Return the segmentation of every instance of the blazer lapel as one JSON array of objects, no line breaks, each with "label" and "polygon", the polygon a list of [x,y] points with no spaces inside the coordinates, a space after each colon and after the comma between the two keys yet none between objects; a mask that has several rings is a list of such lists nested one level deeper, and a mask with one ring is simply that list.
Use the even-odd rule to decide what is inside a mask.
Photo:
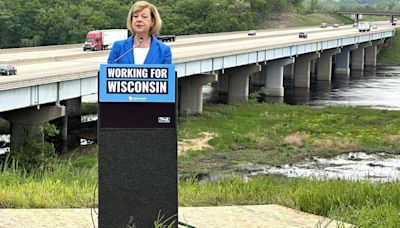
[{"label": "blazer lapel", "polygon": [[127,54],[128,56],[129,63],[134,64],[135,62],[134,63],[133,47],[133,36],[129,37],[129,38],[125,48],[126,51],[132,48],[131,52]]},{"label": "blazer lapel", "polygon": [[158,45],[156,39],[157,38],[152,37],[150,48],[150,49],[145,59],[144,64],[149,64],[156,61],[152,60],[157,57],[156,56],[158,49]]}]

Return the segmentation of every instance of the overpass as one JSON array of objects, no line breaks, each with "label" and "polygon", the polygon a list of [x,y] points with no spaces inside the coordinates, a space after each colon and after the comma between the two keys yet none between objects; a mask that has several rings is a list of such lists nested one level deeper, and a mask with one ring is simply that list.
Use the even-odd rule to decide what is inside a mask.
[{"label": "overpass", "polygon": [[[362,33],[350,26],[343,26],[339,29],[333,28],[317,28],[313,27],[276,30],[258,31],[257,36],[248,36],[246,32],[239,32],[183,37],[171,44],[173,57],[178,75],[179,96],[178,101],[180,114],[202,113],[202,86],[214,81],[218,81],[218,91],[221,96],[228,103],[247,99],[249,91],[249,81],[250,75],[253,82],[265,84],[269,96],[284,96],[283,81],[284,67],[293,79],[295,87],[310,88],[310,65],[317,65],[317,79],[331,81],[332,57],[336,58],[335,73],[350,77],[350,70],[364,70],[365,65],[375,67],[377,53],[387,39],[394,36],[395,30],[389,23],[382,22],[377,29]],[[63,46],[62,49],[53,48],[33,49],[12,49],[0,51],[0,62],[14,62],[18,70],[18,76],[0,77],[0,115],[12,123],[12,142],[19,145],[23,140],[25,131],[39,134],[43,122],[60,117],[64,117],[63,139],[67,141],[67,128],[73,124],[80,123],[80,96],[97,93],[97,70],[100,63],[105,63],[108,52],[83,53],[80,47]],[[297,38],[300,31],[308,32],[308,39]]]},{"label": "overpass", "polygon": [[390,17],[390,21],[391,23],[393,22],[395,17],[400,16],[400,13],[392,12],[369,12],[351,11],[340,11],[342,12],[337,12],[338,14],[343,15],[347,14],[351,15],[355,15],[355,22],[359,23],[359,16],[362,15],[383,16],[388,16]]}]

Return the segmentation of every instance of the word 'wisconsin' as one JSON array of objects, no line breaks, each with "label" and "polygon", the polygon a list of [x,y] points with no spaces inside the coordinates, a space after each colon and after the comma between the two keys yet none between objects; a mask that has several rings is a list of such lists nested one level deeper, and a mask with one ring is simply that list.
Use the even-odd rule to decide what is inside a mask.
[{"label": "word 'wisconsin'", "polygon": [[107,78],[150,78],[163,79],[167,79],[168,77],[168,69],[158,68],[128,68],[107,68]]},{"label": "word 'wisconsin'", "polygon": [[168,82],[166,81],[147,81],[149,80],[143,81],[122,81],[118,80],[118,81],[109,80],[108,82],[107,80],[107,93],[119,93],[140,94],[168,94]]}]

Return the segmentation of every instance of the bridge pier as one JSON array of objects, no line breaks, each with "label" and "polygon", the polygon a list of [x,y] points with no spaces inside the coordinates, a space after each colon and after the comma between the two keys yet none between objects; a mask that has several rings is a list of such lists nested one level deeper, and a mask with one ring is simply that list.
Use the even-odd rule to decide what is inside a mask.
[{"label": "bridge pier", "polygon": [[342,48],[340,53],[336,55],[335,74],[338,75],[342,75],[346,77],[349,77],[350,75],[350,52],[358,48],[358,46],[359,45],[356,44],[352,45],[346,46]]},{"label": "bridge pier", "polygon": [[79,131],[81,127],[81,97],[78,98],[70,99],[62,102],[62,103],[66,108],[66,114],[63,119],[63,127],[61,131],[61,135],[60,135],[64,145],[66,145],[70,148],[76,147],[80,145],[80,138],[75,135],[77,134],[73,134],[73,131]]},{"label": "bridge pier", "polygon": [[364,42],[366,43],[361,43],[359,44],[357,49],[353,50],[351,53],[351,70],[362,71],[364,70],[364,64],[365,48],[370,46],[372,45],[371,42]]},{"label": "bridge pier", "polygon": [[310,88],[310,61],[316,59],[320,57],[320,53],[310,53],[306,54],[300,55],[296,58],[294,65],[294,87]]},{"label": "bridge pier", "polygon": [[325,51],[321,52],[321,56],[319,60],[318,58],[317,69],[317,80],[327,81],[331,81],[332,73],[332,56],[337,54],[341,52],[341,49],[337,48],[335,49],[323,50]]},{"label": "bridge pier", "polygon": [[207,84],[216,80],[217,76],[216,74],[203,74],[199,75],[195,75],[181,78],[178,79],[179,90],[178,88],[179,96],[178,100],[179,104],[179,115],[186,115],[198,113],[202,113],[203,103],[202,86]]},{"label": "bridge pier", "polygon": [[40,106],[40,108],[33,107],[15,110],[1,113],[1,116],[10,122],[11,126],[11,146],[22,146],[24,143],[26,135],[30,135],[42,141],[44,140],[43,135],[43,123],[60,117],[65,116],[65,106]]},{"label": "bridge pier", "polygon": [[283,58],[285,59],[281,59],[269,61],[267,63],[263,68],[261,73],[263,77],[264,77],[266,81],[266,85],[268,96],[279,97],[284,97],[283,76],[284,70],[284,66],[295,63],[294,62],[294,58]]},{"label": "bridge pier", "polygon": [[374,68],[376,67],[376,63],[378,51],[378,46],[384,43],[384,40],[381,40],[377,41],[373,41],[371,46],[366,48],[365,51],[365,66],[369,68]]},{"label": "bridge pier", "polygon": [[283,75],[284,79],[288,79],[293,80],[294,70],[294,64],[288,64],[290,65],[285,65],[283,69]]},{"label": "bridge pier", "polygon": [[[225,75],[229,75],[228,84],[228,103],[231,103],[237,101],[243,101],[248,99],[249,91],[249,75],[261,71],[261,65],[253,64],[249,65],[247,65],[233,68],[225,69]],[[225,77],[224,80],[226,79]]]}]

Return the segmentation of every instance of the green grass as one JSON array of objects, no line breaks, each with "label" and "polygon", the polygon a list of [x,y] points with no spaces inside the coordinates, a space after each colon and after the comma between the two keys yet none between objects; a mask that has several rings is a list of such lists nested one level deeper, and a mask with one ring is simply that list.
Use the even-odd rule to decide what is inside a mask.
[{"label": "green grass", "polygon": [[93,206],[93,194],[97,179],[97,156],[93,155],[79,155],[74,154],[73,156],[58,159],[47,171],[27,173],[15,168],[7,168],[0,173],[0,208],[87,208]]},{"label": "green grass", "polygon": [[277,204],[287,206],[296,209],[315,214],[325,216],[332,219],[336,219],[350,223],[360,227],[396,227],[400,222],[400,183],[375,184],[366,182],[353,182],[337,180],[325,181],[320,181],[290,178],[271,176],[260,177],[252,178],[246,181],[238,177],[232,177],[216,182],[201,183],[193,181],[180,181],[179,186],[179,205],[186,206],[209,206],[232,205],[271,204]]},{"label": "green grass", "polygon": [[[232,171],[235,164],[249,162],[275,165],[299,161],[305,157],[316,155],[328,157],[350,151],[355,151],[400,153],[400,120],[398,111],[379,110],[351,107],[329,107],[316,109],[305,106],[295,106],[279,104],[259,104],[252,101],[245,103],[239,103],[232,105],[205,105],[203,115],[180,117],[178,126],[179,140],[199,137],[202,132],[212,132],[217,136],[209,142],[215,148],[204,151],[192,151],[185,155],[179,157],[179,173],[194,174],[207,171],[214,166],[214,171]],[[322,181],[269,176],[251,178],[246,181],[238,177],[225,178],[217,182],[196,182],[192,180],[187,181],[181,178],[179,182],[179,206],[241,205],[273,203],[351,223],[361,227],[394,227],[400,223],[400,183],[374,183],[337,180]],[[0,174],[0,208],[53,208],[90,207],[93,203],[93,192],[97,179],[97,147],[93,145],[60,157],[49,171],[41,173],[26,173],[12,169],[8,169]]]},{"label": "green grass", "polygon": [[390,43],[388,47],[384,48],[378,55],[377,61],[379,64],[386,65],[400,65],[400,31],[398,28],[396,31],[396,35],[392,38]]},{"label": "green grass", "polygon": [[97,113],[97,108],[98,104],[96,103],[82,103],[81,105],[82,115],[95,114]]}]

